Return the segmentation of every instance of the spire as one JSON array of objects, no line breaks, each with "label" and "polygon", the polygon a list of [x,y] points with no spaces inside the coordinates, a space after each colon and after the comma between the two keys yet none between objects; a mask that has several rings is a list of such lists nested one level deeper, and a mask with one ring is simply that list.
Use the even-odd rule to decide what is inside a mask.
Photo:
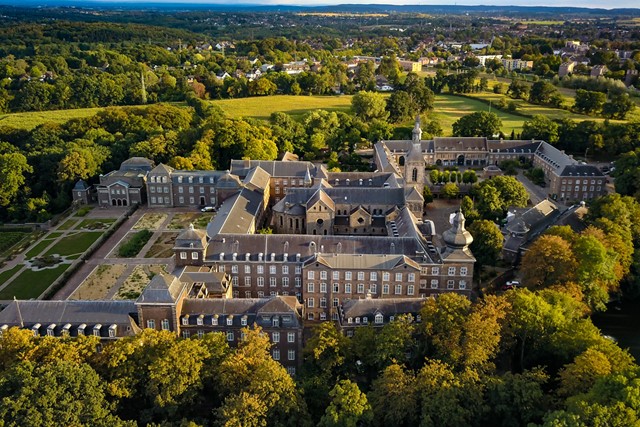
[{"label": "spire", "polygon": [[455,249],[464,249],[473,242],[473,238],[469,232],[465,228],[465,218],[461,211],[457,211],[452,215],[450,220],[452,227],[443,233],[442,237],[447,247]]},{"label": "spire", "polygon": [[415,124],[412,132],[413,138],[412,138],[414,143],[418,142],[422,139],[421,121],[419,113],[416,117]]}]

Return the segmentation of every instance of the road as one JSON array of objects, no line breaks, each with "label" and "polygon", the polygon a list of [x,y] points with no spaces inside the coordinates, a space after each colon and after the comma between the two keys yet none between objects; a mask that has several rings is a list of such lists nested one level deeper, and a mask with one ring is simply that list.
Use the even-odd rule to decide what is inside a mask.
[{"label": "road", "polygon": [[547,194],[546,189],[532,183],[528,178],[523,175],[523,171],[519,171],[516,178],[519,182],[523,184],[529,194],[530,199],[533,205],[535,205],[546,199],[547,199]]}]

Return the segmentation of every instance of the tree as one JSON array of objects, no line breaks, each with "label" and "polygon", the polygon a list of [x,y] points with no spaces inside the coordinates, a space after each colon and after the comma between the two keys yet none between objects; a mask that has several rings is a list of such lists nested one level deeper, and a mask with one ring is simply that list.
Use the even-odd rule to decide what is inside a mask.
[{"label": "tree", "polygon": [[0,381],[0,397],[2,401],[0,408],[0,417],[6,425],[23,426],[29,425],[48,426],[52,427],[65,425],[84,426],[133,426],[135,423],[125,423],[110,413],[112,407],[105,397],[104,385],[95,371],[88,365],[83,363],[79,364],[67,361],[55,361],[55,362],[38,366],[28,362],[20,363],[4,374],[3,381]]},{"label": "tree", "polygon": [[468,228],[473,237],[473,241],[470,248],[476,259],[476,265],[480,268],[485,265],[495,265],[499,258],[502,250],[503,242],[504,238],[498,227],[491,221],[483,220],[474,221]]},{"label": "tree", "polygon": [[444,197],[448,198],[449,199],[453,199],[457,197],[459,193],[459,189],[457,185],[453,183],[448,183],[444,185],[440,191],[440,194]]},{"label": "tree", "polygon": [[393,364],[384,369],[382,373],[373,383],[372,390],[368,396],[373,409],[373,424],[382,427],[390,426],[407,427],[417,426],[418,414],[416,409],[418,404],[416,389],[416,380],[414,374],[410,371],[405,370],[401,365]]},{"label": "tree", "polygon": [[391,95],[387,100],[386,108],[389,114],[389,120],[394,123],[404,122],[412,117],[418,109],[418,105],[410,95],[406,92],[401,90],[398,90],[391,94]]},{"label": "tree", "polygon": [[25,178],[24,174],[33,172],[33,168],[27,163],[27,159],[23,154],[16,152],[9,152],[11,153],[0,154],[0,175],[2,178],[0,181],[0,206],[8,206],[15,199],[25,182]]},{"label": "tree", "polygon": [[454,136],[471,137],[485,137],[490,138],[499,133],[502,126],[502,123],[497,114],[483,111],[469,114],[462,117],[453,123],[453,132]]},{"label": "tree", "polygon": [[371,421],[372,416],[371,407],[367,400],[366,395],[360,391],[357,384],[347,380],[340,380],[334,387],[329,394],[331,401],[319,423],[319,427],[355,427],[361,424]]},{"label": "tree", "polygon": [[577,356],[573,362],[567,365],[560,371],[559,375],[561,383],[558,393],[563,396],[571,396],[576,395],[590,389],[595,383],[598,378],[608,375],[612,372],[612,367],[606,355],[599,351],[593,348],[589,348],[584,352]]},{"label": "tree", "polygon": [[462,199],[460,208],[466,220],[467,228],[476,220],[478,219],[480,215],[476,209],[473,201],[470,197],[465,195]]},{"label": "tree", "polygon": [[541,80],[534,83],[531,87],[529,95],[529,101],[533,103],[548,105],[556,107],[560,107],[562,103],[562,97],[556,87],[552,84],[543,80]]},{"label": "tree", "polygon": [[516,80],[512,80],[507,91],[513,98],[519,99],[523,99],[527,98],[529,91],[529,87],[526,83]]},{"label": "tree", "polygon": [[363,90],[372,91],[375,89],[375,67],[373,61],[366,61],[359,64],[356,70],[354,81],[359,88]]},{"label": "tree", "polygon": [[477,210],[484,219],[489,219],[502,218],[506,214],[506,210],[511,206],[524,207],[527,205],[528,197],[528,193],[522,184],[513,177],[509,176],[498,176],[489,180],[485,180],[480,183],[473,186],[470,193],[475,197]]},{"label": "tree", "polygon": [[559,128],[558,124],[545,115],[535,115],[532,119],[524,122],[522,133],[522,139],[539,139],[547,142],[553,145],[557,144],[559,140]]},{"label": "tree", "polygon": [[432,203],[434,199],[433,196],[431,189],[428,185],[423,186],[423,190],[422,194],[424,199],[424,204],[425,206],[430,203]]},{"label": "tree", "polygon": [[550,235],[543,235],[534,242],[523,256],[521,270],[523,274],[523,280],[526,285],[533,288],[540,288],[573,281],[578,264],[570,244],[561,237]]},{"label": "tree", "polygon": [[374,92],[360,91],[352,97],[352,110],[357,117],[365,121],[369,121],[375,119],[386,120],[388,117],[388,113],[385,108],[386,104],[385,98],[381,94]]},{"label": "tree", "polygon": [[615,119],[623,120],[626,118],[627,114],[631,112],[636,108],[636,104],[630,99],[628,93],[625,93],[612,96],[609,101],[604,104],[602,112],[604,116],[609,117]]},{"label": "tree", "polygon": [[606,101],[606,94],[601,92],[589,91],[582,89],[577,89],[574,104],[574,110],[586,114],[594,114],[601,111]]}]

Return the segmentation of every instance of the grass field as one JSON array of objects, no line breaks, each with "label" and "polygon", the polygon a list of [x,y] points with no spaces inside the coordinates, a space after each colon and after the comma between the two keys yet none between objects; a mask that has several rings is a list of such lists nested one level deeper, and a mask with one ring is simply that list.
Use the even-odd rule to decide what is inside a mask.
[{"label": "grass field", "polygon": [[102,234],[101,232],[82,232],[65,237],[57,243],[46,252],[46,255],[57,254],[62,255],[62,256],[82,253],[92,245]]},{"label": "grass field", "polygon": [[30,130],[43,123],[50,122],[61,124],[71,119],[89,117],[94,115],[103,108],[86,108],[84,109],[59,110],[36,112],[17,113],[0,115],[0,126],[8,126]]},{"label": "grass field", "polygon": [[22,266],[21,264],[14,266],[13,268],[0,273],[0,285],[4,284],[7,280],[15,274]]},{"label": "grass field", "polygon": [[[442,127],[446,137],[452,135],[452,124],[461,117],[468,114],[479,111],[489,111],[489,105],[479,101],[463,97],[452,95],[437,95],[434,110],[427,116],[437,119]],[[513,129],[517,133],[521,131],[523,123],[527,118],[503,112],[493,108],[491,111],[496,113],[502,121],[502,132],[507,136]]]},{"label": "grass field", "polygon": [[73,228],[74,226],[78,221],[78,219],[76,218],[72,218],[67,220],[58,227],[58,230],[69,230]]},{"label": "grass field", "polygon": [[276,96],[244,98],[212,101],[211,102],[220,107],[228,116],[233,118],[248,117],[267,120],[272,112],[284,112],[292,115],[298,117],[310,111],[321,109],[331,111],[339,111],[348,112],[351,105],[351,96],[347,95],[335,96],[306,96],[276,95]]},{"label": "grass field", "polygon": [[47,239],[44,239],[37,244],[31,249],[27,252],[25,253],[25,257],[27,260],[32,258],[39,254],[48,246],[53,243],[53,239]]},{"label": "grass field", "polygon": [[0,292],[0,300],[6,300],[15,298],[22,299],[27,299],[36,298],[42,294],[69,266],[69,264],[63,264],[51,269],[47,269],[36,272],[30,269],[25,270]]}]

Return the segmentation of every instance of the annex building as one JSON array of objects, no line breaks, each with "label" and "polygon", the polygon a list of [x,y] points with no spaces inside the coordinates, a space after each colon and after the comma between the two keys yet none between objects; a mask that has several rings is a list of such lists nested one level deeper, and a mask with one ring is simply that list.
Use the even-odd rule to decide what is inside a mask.
[{"label": "annex building", "polygon": [[448,167],[475,168],[496,165],[505,160],[530,161],[534,167],[544,169],[548,198],[567,204],[593,199],[606,194],[605,177],[597,167],[577,161],[571,156],[544,141],[528,140],[493,140],[477,137],[437,137],[431,140],[423,140],[418,116],[414,127],[412,140],[391,140],[377,142],[374,147],[374,159],[378,171],[395,173],[403,177],[407,185],[413,185],[419,188],[429,183],[424,168],[437,166]]}]

